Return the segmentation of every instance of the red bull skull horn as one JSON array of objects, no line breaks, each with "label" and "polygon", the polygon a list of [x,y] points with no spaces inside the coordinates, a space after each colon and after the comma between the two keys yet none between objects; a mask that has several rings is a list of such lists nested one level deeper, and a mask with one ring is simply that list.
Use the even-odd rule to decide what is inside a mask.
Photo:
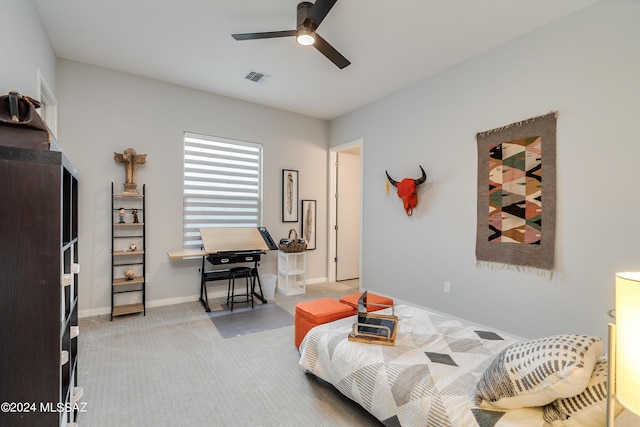
[{"label": "red bull skull horn", "polygon": [[407,216],[411,216],[414,208],[416,207],[418,202],[417,191],[417,187],[425,182],[427,178],[427,176],[423,168],[419,165],[422,175],[419,179],[406,178],[398,182],[390,177],[387,171],[385,171],[388,180],[393,186],[397,188],[397,194],[403,201],[405,211]]}]

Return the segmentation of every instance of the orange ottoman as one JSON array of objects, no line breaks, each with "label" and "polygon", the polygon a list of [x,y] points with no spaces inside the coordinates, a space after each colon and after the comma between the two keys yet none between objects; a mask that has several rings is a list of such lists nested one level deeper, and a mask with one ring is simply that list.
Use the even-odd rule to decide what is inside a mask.
[{"label": "orange ottoman", "polygon": [[298,303],[295,312],[295,346],[299,348],[300,344],[309,330],[316,326],[344,318],[355,314],[356,312],[350,305],[344,304],[332,298],[324,298]]},{"label": "orange ottoman", "polygon": [[[377,306],[376,304],[388,306],[393,305],[393,299],[368,292],[367,295],[367,311],[370,312],[380,310],[387,307],[381,306]],[[357,312],[358,301],[362,294],[362,292],[360,293],[352,294],[344,296],[339,299],[339,302],[346,304],[350,306]]]}]

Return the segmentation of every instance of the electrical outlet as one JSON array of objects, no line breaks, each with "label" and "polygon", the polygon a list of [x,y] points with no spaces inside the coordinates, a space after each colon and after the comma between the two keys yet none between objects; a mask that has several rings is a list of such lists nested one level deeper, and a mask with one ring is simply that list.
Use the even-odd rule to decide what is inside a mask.
[{"label": "electrical outlet", "polygon": [[449,282],[444,282],[444,286],[443,291],[446,293],[450,294],[451,292],[451,283]]}]

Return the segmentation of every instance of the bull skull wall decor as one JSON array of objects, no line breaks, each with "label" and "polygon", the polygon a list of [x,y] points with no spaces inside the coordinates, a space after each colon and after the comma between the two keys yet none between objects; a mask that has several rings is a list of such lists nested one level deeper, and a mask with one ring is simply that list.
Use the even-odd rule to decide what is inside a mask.
[{"label": "bull skull wall decor", "polygon": [[423,168],[419,165],[422,175],[419,179],[406,178],[399,182],[390,177],[387,171],[385,171],[388,180],[393,186],[397,188],[397,195],[402,199],[407,216],[411,216],[414,208],[416,207],[418,202],[417,191],[417,187],[426,181],[427,176]]}]

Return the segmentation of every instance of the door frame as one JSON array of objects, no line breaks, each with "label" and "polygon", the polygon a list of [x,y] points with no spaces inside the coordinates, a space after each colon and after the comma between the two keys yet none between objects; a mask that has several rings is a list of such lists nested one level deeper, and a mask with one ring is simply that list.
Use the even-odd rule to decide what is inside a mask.
[{"label": "door frame", "polygon": [[[359,148],[361,184],[363,182],[363,173],[364,139],[359,139],[354,141],[330,148],[329,153],[329,172],[328,217],[329,217],[328,226],[328,282],[336,282],[336,265],[335,261],[336,255],[336,239],[337,205],[336,201],[337,189],[337,153],[345,151],[350,151]],[[362,233],[363,205],[363,191],[361,185],[359,199],[360,205],[360,218],[359,225],[360,229],[359,254],[359,277],[361,282],[362,276],[362,243],[363,237]]]}]

